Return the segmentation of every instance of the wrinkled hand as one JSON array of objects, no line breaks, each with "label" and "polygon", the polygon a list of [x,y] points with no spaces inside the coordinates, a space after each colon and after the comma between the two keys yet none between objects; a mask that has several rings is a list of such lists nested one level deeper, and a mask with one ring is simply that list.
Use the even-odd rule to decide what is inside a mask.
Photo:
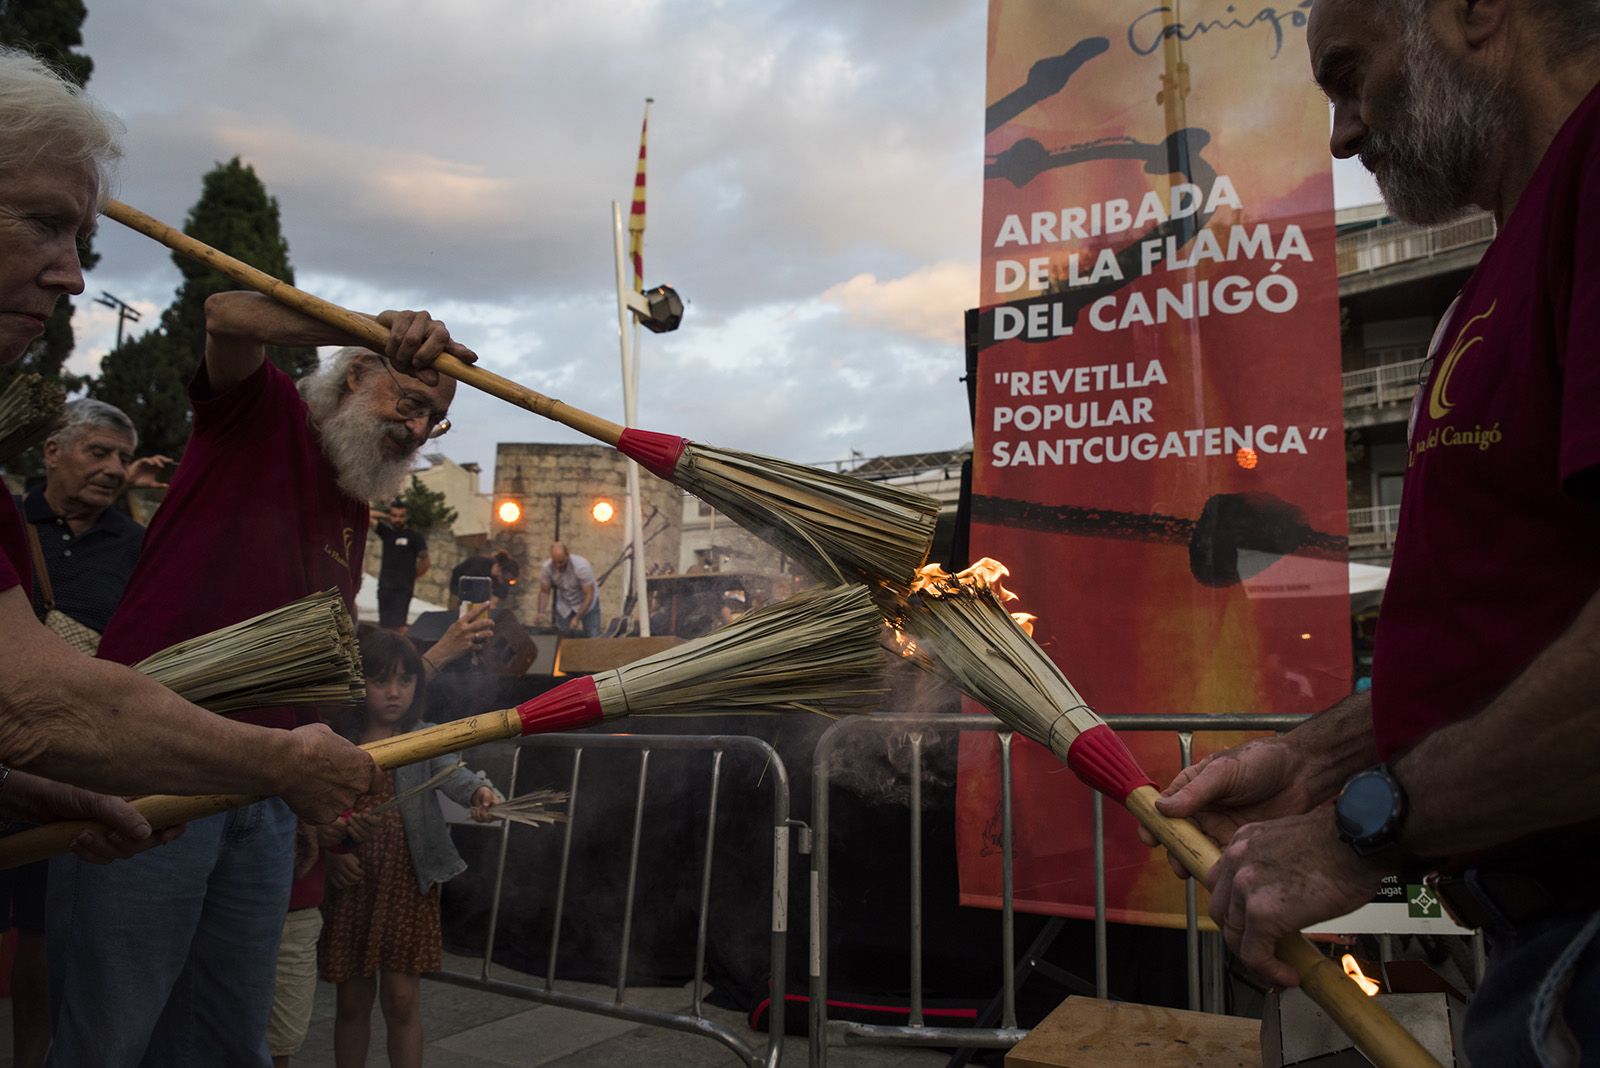
[{"label": "wrinkled hand", "polygon": [[337,889],[347,889],[361,883],[363,871],[359,857],[353,853],[331,853],[327,854],[325,863],[328,881]]},{"label": "wrinkled hand", "polygon": [[452,339],[447,327],[424,311],[385,311],[376,316],[376,320],[390,331],[385,355],[396,371],[412,376],[430,385],[437,384],[439,377],[430,367],[441,354],[449,354],[467,363],[476,363],[477,356],[472,350]]},{"label": "wrinkled hand", "polygon": [[[1190,818],[1220,847],[1226,847],[1242,825],[1304,813],[1314,804],[1304,787],[1303,763],[1297,751],[1279,738],[1255,740],[1207,757],[1183,771],[1166,787],[1157,803],[1158,811],[1172,818]],[[1189,873],[1170,856],[1169,863],[1178,877],[1187,878]],[[1139,837],[1150,847],[1158,843],[1142,826]]]},{"label": "wrinkled hand", "polygon": [[473,608],[450,625],[441,637],[428,651],[428,658],[438,669],[462,656],[482,649],[494,635],[495,623],[487,617],[490,607],[487,602]]},{"label": "wrinkled hand", "polygon": [[492,806],[504,800],[493,787],[485,785],[479,788],[471,798],[471,804],[470,813],[473,820],[482,823],[488,823],[496,821],[497,817],[491,812]]},{"label": "wrinkled hand", "polygon": [[1222,932],[1228,946],[1248,969],[1280,986],[1298,985],[1298,974],[1273,954],[1277,940],[1304,927],[1346,914],[1372,899],[1384,873],[1379,867],[1357,856],[1337,835],[1331,806],[1322,806],[1310,812],[1241,827],[1205,880],[1210,893],[1209,914]]},{"label": "wrinkled hand", "polygon": [[125,484],[127,488],[147,488],[164,489],[169,487],[168,483],[160,480],[161,470],[177,462],[165,455],[154,455],[137,459],[128,465]]},{"label": "wrinkled hand", "polygon": [[304,820],[315,825],[329,823],[351,808],[357,798],[381,787],[382,773],[369,755],[322,724],[310,724],[291,731],[290,736],[296,744],[295,759],[287,770],[291,785],[281,794],[292,810]]},{"label": "wrinkled hand", "polygon": [[183,833],[186,825],[179,825],[153,833],[147,821],[133,806],[120,798],[96,793],[23,772],[11,771],[0,794],[0,807],[8,817],[42,823],[60,820],[89,820],[99,825],[83,830],[72,845],[73,852],[85,861],[102,864],[125,858],[172,841]]}]

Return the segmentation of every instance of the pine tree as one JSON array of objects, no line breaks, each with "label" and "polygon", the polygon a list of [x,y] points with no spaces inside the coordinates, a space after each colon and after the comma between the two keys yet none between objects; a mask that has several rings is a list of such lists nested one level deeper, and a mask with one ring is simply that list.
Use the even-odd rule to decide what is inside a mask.
[{"label": "pine tree", "polygon": [[[0,44],[29,51],[80,87],[86,86],[93,69],[93,60],[87,55],[72,50],[82,44],[82,24],[87,12],[81,0],[29,0],[0,4]],[[82,386],[84,379],[61,372],[75,342],[71,321],[74,307],[70,299],[59,300],[43,334],[31,344],[21,361],[11,367],[0,369],[0,390],[4,389],[16,373],[33,372],[60,379],[70,391]],[[90,271],[100,258],[87,245],[79,251],[84,269]]]},{"label": "pine tree", "polygon": [[[173,258],[184,278],[171,305],[163,312],[159,327],[104,358],[92,394],[125,410],[133,418],[150,450],[178,456],[188,437],[190,416],[185,387],[204,354],[205,333],[204,304],[209,295],[239,288],[221,274],[175,253]],[[268,195],[254,169],[237,158],[216,167],[203,178],[201,196],[185,220],[184,233],[291,284],[294,279],[287,242],[281,233],[278,201]],[[316,366],[315,348],[268,346],[269,358],[291,376],[299,377]]]},{"label": "pine tree", "polygon": [[431,490],[414,474],[407,488],[400,494],[400,498],[407,505],[407,522],[413,527],[423,532],[448,531],[459,515],[457,511],[445,503],[446,499],[444,492]]}]

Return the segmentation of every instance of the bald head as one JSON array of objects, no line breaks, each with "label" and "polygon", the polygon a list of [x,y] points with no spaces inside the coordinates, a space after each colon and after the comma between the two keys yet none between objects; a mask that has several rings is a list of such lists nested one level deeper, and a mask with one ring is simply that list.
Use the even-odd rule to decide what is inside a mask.
[{"label": "bald head", "polygon": [[568,565],[569,555],[567,550],[563,543],[558,541],[551,544],[549,558],[553,566],[559,569],[563,569]]}]

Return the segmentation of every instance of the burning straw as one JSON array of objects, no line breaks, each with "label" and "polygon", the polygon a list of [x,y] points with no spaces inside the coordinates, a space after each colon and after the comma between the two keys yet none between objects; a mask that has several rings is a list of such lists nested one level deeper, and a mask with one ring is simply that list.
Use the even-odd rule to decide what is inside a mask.
[{"label": "burning straw", "polygon": [[[388,738],[363,746],[381,768],[390,769],[495,741],[586,726],[630,715],[857,711],[882,693],[882,618],[865,586],[848,585],[805,593],[750,614],[719,631],[601,675],[577,677],[514,708],[495,711]],[[132,802],[153,828],[160,829],[248,804],[260,798],[245,795],[193,797],[161,795]],[[0,839],[0,869],[65,852],[88,822],[59,822]]]},{"label": "burning straw", "polygon": [[65,403],[65,394],[61,385],[32,372],[17,375],[0,397],[0,465],[8,463],[49,436],[62,419]]},{"label": "burning straw", "polygon": [[352,622],[337,589],[329,589],[216,631],[192,638],[160,651],[133,666],[194,703],[220,714],[274,706],[354,703],[364,696],[362,665]]},{"label": "burning straw", "polygon": [[[1025,629],[1033,617],[1014,617],[1005,606],[1016,597],[999,584],[1009,571],[996,561],[986,559],[953,576],[934,566],[922,569],[898,621],[902,654],[945,676],[1015,730],[1052,751],[1086,783],[1122,804],[1197,878],[1203,879],[1221,856],[1216,845],[1190,821],[1168,818],[1155,809],[1156,789],[1119,738],[1092,709]],[[1356,1047],[1380,1068],[1438,1066],[1430,1054],[1403,1028],[1301,935],[1291,934],[1278,941],[1275,954],[1298,972],[1307,994],[1354,1040]]]},{"label": "burning straw", "polygon": [[[445,354],[433,364],[435,370],[614,447],[660,477],[705,500],[753,534],[780,549],[825,583],[857,579],[903,591],[930,551],[939,505],[933,498],[898,488],[758,455],[707,447],[677,436],[627,428]],[[388,331],[374,321],[305,292],[214,249],[121,202],[111,200],[101,209],[107,216],[279,302],[347,332],[381,353],[387,345]]]}]

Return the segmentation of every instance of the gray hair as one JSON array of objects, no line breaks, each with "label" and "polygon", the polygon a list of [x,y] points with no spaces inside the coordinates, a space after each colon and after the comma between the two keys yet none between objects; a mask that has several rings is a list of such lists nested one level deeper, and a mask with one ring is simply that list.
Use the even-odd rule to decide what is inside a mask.
[{"label": "gray hair", "polygon": [[355,366],[378,365],[381,359],[378,354],[368,349],[352,346],[337,349],[314,371],[303,376],[296,385],[309,410],[312,424],[319,424],[334,413],[342,400],[350,391],[347,380],[349,370]]},{"label": "gray hair", "polygon": [[78,87],[58,74],[36,57],[19,49],[0,46],[0,173],[15,173],[41,162],[65,166],[88,164],[94,168],[100,197],[107,196],[116,162],[121,158],[122,124]]},{"label": "gray hair", "polygon": [[119,408],[100,400],[84,398],[65,405],[63,422],[46,439],[47,444],[52,443],[62,448],[71,447],[86,433],[94,429],[108,429],[128,436],[132,439],[133,447],[137,448],[138,432],[131,418]]},{"label": "gray hair", "polygon": [[[1527,0],[1527,10],[1543,27],[1542,42],[1549,51],[1549,59],[1563,61],[1600,51],[1600,0]],[[1368,0],[1380,10],[1391,13],[1407,29],[1418,27],[1426,17],[1431,0]]]}]

